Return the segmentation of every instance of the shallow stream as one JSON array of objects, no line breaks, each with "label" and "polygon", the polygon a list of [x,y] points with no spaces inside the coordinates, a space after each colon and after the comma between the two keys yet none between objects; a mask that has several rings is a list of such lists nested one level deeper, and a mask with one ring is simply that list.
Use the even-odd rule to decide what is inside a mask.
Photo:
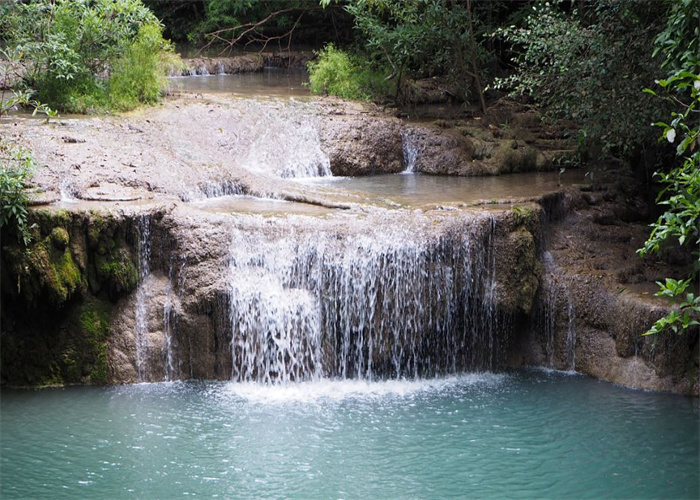
[{"label": "shallow stream", "polygon": [[305,70],[297,69],[266,68],[262,71],[257,72],[179,77],[174,77],[169,79],[171,91],[180,91],[210,93],[221,93],[239,97],[308,97],[310,94],[308,86],[308,74]]}]

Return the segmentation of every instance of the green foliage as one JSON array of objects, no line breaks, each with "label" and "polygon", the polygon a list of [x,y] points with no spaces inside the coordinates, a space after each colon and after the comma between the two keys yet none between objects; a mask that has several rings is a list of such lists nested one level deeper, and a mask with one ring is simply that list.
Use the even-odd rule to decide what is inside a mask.
[{"label": "green foliage", "polygon": [[696,296],[692,291],[688,291],[691,286],[692,279],[681,280],[677,280],[670,278],[666,278],[665,283],[657,282],[660,288],[656,295],[668,298],[673,302],[675,302],[678,308],[671,311],[665,316],[656,321],[650,330],[643,335],[652,335],[660,333],[670,329],[675,333],[680,333],[691,327],[700,325],[700,322],[693,316],[693,312],[697,313],[700,312],[700,295]]},{"label": "green foliage", "polygon": [[392,85],[386,80],[385,75],[372,69],[369,63],[358,56],[352,56],[345,52],[336,48],[333,44],[327,44],[318,54],[318,60],[308,62],[309,82],[311,91],[318,94],[324,93],[344,98],[366,100],[388,94],[392,91]]},{"label": "green foliage", "polygon": [[571,120],[580,127],[579,146],[582,153],[594,158],[607,153],[630,157],[654,138],[648,126],[655,116],[664,113],[664,104],[639,91],[659,76],[659,60],[650,50],[655,34],[660,31],[667,8],[664,3],[653,0],[598,0],[574,5],[574,9],[565,11],[563,1],[553,0],[549,2],[538,2],[527,8],[521,23],[497,30],[495,34],[510,44],[515,54],[515,73],[509,77],[497,80],[494,87],[510,89],[513,95],[528,95],[554,119]]},{"label": "green foliage", "polygon": [[356,28],[366,37],[366,46],[373,58],[383,60],[391,67],[400,87],[402,75],[408,74],[418,77],[425,77],[437,75],[449,75],[459,89],[460,97],[467,100],[477,81],[467,62],[473,53],[482,63],[492,56],[481,46],[472,43],[470,15],[466,3],[444,0],[352,0],[345,6],[354,18]]},{"label": "green foliage", "polygon": [[0,141],[0,227],[12,225],[16,227],[18,236],[25,246],[31,242],[30,228],[27,222],[27,206],[28,200],[25,190],[25,184],[32,175],[34,168],[34,163],[31,153],[27,150],[4,141]]},{"label": "green foliage", "polygon": [[166,75],[161,68],[169,59],[167,47],[163,41],[161,27],[154,24],[146,24],[141,27],[133,43],[128,46],[124,54],[116,60],[111,69],[111,76],[109,82],[109,94],[115,109],[120,110],[127,110],[135,108],[139,103],[154,104],[160,99],[162,90],[167,87]]},{"label": "green foliage", "polygon": [[[166,66],[166,55],[173,50],[162,37],[162,28],[156,17],[138,0],[31,0],[27,2],[14,1],[8,13],[2,20],[2,26],[8,35],[8,44],[14,52],[21,55],[27,68],[23,78],[25,89],[34,89],[39,99],[61,110],[83,112],[98,109],[129,109],[141,102],[152,102],[164,89],[165,82],[162,76]],[[133,73],[134,77],[126,76],[126,68]],[[111,77],[117,78],[112,87]]]},{"label": "green foliage", "polygon": [[21,54],[17,49],[11,50],[0,48],[0,58],[3,62],[0,66],[0,87],[2,90],[0,93],[0,117],[20,107],[25,107],[33,109],[33,114],[41,113],[46,115],[47,120],[58,115],[57,111],[53,110],[46,105],[32,98],[32,92],[27,90],[11,90],[13,85],[20,77],[24,68],[20,62]]},{"label": "green foliage", "polygon": [[700,316],[700,296],[691,290],[700,272],[700,126],[698,118],[700,111],[700,2],[696,0],[678,0],[669,3],[671,7],[666,27],[655,39],[656,53],[664,56],[662,68],[668,70],[668,77],[657,82],[661,91],[646,89],[646,93],[661,98],[673,106],[671,123],[659,122],[655,124],[663,130],[661,139],[676,145],[677,164],[667,172],[656,172],[664,188],[657,201],[667,209],[652,226],[651,235],[639,252],[642,256],[659,251],[663,243],[676,241],[681,245],[691,245],[695,264],[688,278],[684,280],[666,279],[665,283],[658,282],[660,289],[657,295],[667,297],[677,302],[678,309],[656,322],[647,334],[653,334],[669,329],[678,333],[698,324],[697,320]]},{"label": "green foliage", "polygon": [[200,42],[204,40],[207,33],[226,28],[242,24],[248,21],[251,16],[263,18],[265,15],[261,12],[256,12],[253,1],[249,0],[209,0],[204,2],[205,12],[203,19],[196,25],[192,29],[188,34],[188,39],[192,42]]}]

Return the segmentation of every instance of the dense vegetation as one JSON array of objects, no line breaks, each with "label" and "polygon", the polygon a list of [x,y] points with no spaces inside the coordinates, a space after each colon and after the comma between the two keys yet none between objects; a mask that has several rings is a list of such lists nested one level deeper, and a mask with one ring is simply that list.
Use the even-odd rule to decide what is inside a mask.
[{"label": "dense vegetation", "polygon": [[660,77],[660,58],[652,52],[653,38],[661,30],[667,7],[663,2],[652,0],[599,0],[576,5],[572,10],[564,10],[561,2],[536,3],[525,9],[521,23],[498,29],[495,33],[511,45],[514,55],[515,73],[495,81],[496,88],[509,89],[514,96],[528,96],[553,119],[572,120],[579,128],[578,140],[581,154],[593,158],[610,153],[623,157],[632,157],[640,149],[654,143],[655,133],[650,124],[666,112],[662,103],[640,91]]},{"label": "dense vegetation", "polygon": [[271,50],[302,45],[316,47],[328,42],[342,43],[351,39],[352,22],[348,13],[338,4],[324,9],[318,0],[190,0],[186,1],[160,0],[143,0],[165,24],[167,36],[180,45],[190,44],[196,48],[213,41],[215,52],[234,48],[229,42],[236,40],[236,49],[244,47],[259,49],[265,46]]},{"label": "dense vegetation", "polygon": [[23,148],[15,146],[7,141],[0,140],[0,230],[5,225],[17,227],[17,234],[25,246],[29,244],[31,240],[27,219],[27,205],[28,199],[24,187],[34,168],[34,163],[30,152]]},{"label": "dense vegetation", "polygon": [[4,38],[11,54],[22,59],[24,72],[20,75],[22,91],[30,89],[38,99],[61,111],[80,112],[100,110],[129,110],[142,103],[152,103],[157,101],[165,87],[165,68],[171,60],[172,50],[162,36],[162,26],[153,13],[138,0],[32,0],[28,2],[13,1],[3,4],[1,25]]}]

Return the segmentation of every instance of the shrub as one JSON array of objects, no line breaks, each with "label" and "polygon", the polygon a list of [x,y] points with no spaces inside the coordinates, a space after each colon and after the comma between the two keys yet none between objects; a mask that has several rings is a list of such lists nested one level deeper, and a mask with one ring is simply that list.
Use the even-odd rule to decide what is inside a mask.
[{"label": "shrub", "polygon": [[386,80],[385,75],[373,69],[368,61],[362,59],[358,56],[352,56],[331,44],[327,44],[318,54],[318,59],[308,63],[310,88],[313,93],[321,94],[325,93],[343,98],[368,100],[390,94],[392,90],[392,84]]},{"label": "shrub", "polygon": [[27,246],[31,240],[30,232],[27,223],[27,196],[24,190],[25,184],[33,172],[34,164],[31,153],[23,148],[15,146],[3,140],[0,144],[0,227],[16,225],[18,237]]},{"label": "shrub", "polygon": [[700,272],[700,147],[700,125],[696,116],[700,108],[700,28],[698,22],[700,15],[697,8],[697,0],[667,0],[669,14],[666,26],[655,39],[655,54],[663,55],[662,69],[667,72],[667,77],[658,81],[659,92],[646,88],[647,94],[659,97],[673,106],[670,123],[660,122],[655,124],[663,130],[661,140],[676,145],[676,161],[668,171],[660,171],[656,173],[664,187],[656,201],[667,210],[651,225],[652,231],[643,248],[637,250],[642,256],[660,251],[662,245],[676,242],[681,246],[690,246],[694,266],[683,279],[666,278],[665,282],[657,281],[660,289],[657,295],[671,299],[678,307],[658,320],[646,334],[654,334],[669,330],[679,333],[695,327],[696,334],[700,323],[700,294],[698,290],[698,276]]},{"label": "shrub", "polygon": [[146,24],[141,27],[133,43],[129,45],[124,54],[113,64],[109,81],[109,93],[113,108],[120,110],[132,109],[140,103],[152,104],[158,102],[161,96],[162,90],[167,87],[166,75],[162,68],[168,65],[173,56],[169,50],[165,50],[161,27],[153,24]]},{"label": "shrub", "polygon": [[9,46],[23,55],[27,69],[23,78],[24,86],[35,90],[39,99],[60,110],[82,112],[97,109],[131,109],[141,102],[154,102],[165,88],[164,72],[166,55],[173,53],[170,45],[162,37],[162,27],[156,17],[138,0],[31,0],[27,2],[14,1],[1,21]]}]

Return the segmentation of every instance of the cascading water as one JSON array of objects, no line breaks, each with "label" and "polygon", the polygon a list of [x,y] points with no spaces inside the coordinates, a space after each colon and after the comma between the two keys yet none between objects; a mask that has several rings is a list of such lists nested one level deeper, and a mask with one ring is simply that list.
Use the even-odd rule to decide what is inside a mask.
[{"label": "cascading water", "polygon": [[75,190],[66,177],[59,183],[60,196],[61,202],[66,203],[74,203],[77,201],[76,196],[76,192]]},{"label": "cascading water", "polygon": [[405,130],[401,132],[403,157],[404,173],[414,173],[416,162],[418,155],[418,149],[412,135],[409,131]]},{"label": "cascading water", "polygon": [[574,303],[567,287],[566,291],[568,320],[567,323],[566,352],[567,365],[569,370],[574,371],[576,370],[576,344],[577,340],[576,323],[576,315]]},{"label": "cascading water", "polygon": [[363,224],[363,230],[347,232],[318,224],[310,239],[307,232],[289,224],[250,216],[234,233],[230,259],[229,291],[233,365],[232,379],[238,381],[281,382],[317,379],[322,376],[346,378],[410,378],[455,372],[464,369],[492,369],[501,348],[493,296],[495,275],[492,243],[493,221],[489,216],[480,216],[467,223],[454,221],[454,226],[435,234],[427,217],[416,227],[386,224]]},{"label": "cascading water", "polygon": [[165,361],[165,365],[164,381],[172,381],[177,375],[177,374],[174,364],[174,358],[172,342],[173,342],[173,334],[171,325],[172,303],[172,297],[173,289],[172,285],[173,279],[173,266],[171,261],[170,267],[168,283],[166,288],[165,301],[163,308],[163,330],[165,338],[165,351],[164,355]]},{"label": "cascading water", "polygon": [[[544,334],[547,365],[552,368],[558,365],[565,370],[575,371],[576,365],[576,313],[570,290],[554,262],[550,252],[544,252],[543,259],[546,279],[540,299],[540,314],[535,328]],[[566,331],[565,335],[559,333]]]},{"label": "cascading water", "polygon": [[309,116],[301,116],[293,105],[283,108],[269,109],[265,106],[259,104],[253,111],[258,117],[251,130],[241,131],[239,147],[243,147],[241,155],[243,167],[247,170],[260,174],[286,178],[318,177],[331,175],[329,158],[322,150],[317,126]]},{"label": "cascading water", "polygon": [[138,239],[139,269],[139,285],[136,294],[135,329],[137,376],[139,382],[147,380],[147,367],[146,358],[149,344],[148,339],[147,313],[148,293],[146,286],[144,286],[144,281],[150,273],[150,260],[151,256],[150,217],[147,213],[139,216],[137,221]]}]

